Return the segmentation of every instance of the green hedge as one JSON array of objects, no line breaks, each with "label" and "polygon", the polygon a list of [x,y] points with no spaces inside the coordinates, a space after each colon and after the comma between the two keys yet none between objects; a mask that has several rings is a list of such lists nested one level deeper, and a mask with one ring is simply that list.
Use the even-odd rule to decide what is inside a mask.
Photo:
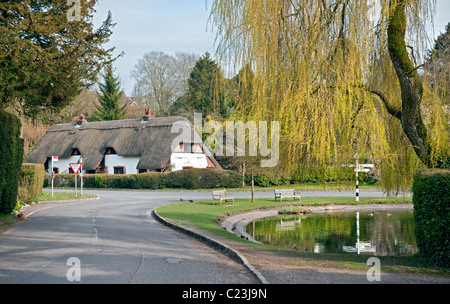
[{"label": "green hedge", "polygon": [[428,264],[449,267],[450,265],[450,170],[446,169],[429,169],[419,171],[415,174],[413,185],[413,199],[415,214],[416,234],[416,238],[419,250],[419,256],[420,260]]},{"label": "green hedge", "polygon": [[44,165],[40,164],[32,164],[24,163],[22,165],[21,176],[19,182],[19,186],[17,200],[28,204],[34,201],[41,195],[44,183],[45,176],[45,172]]},{"label": "green hedge", "polygon": [[[164,173],[152,172],[134,175],[84,175],[83,182],[85,188],[99,188],[122,189],[148,189],[152,190],[168,188],[191,189],[237,188],[242,186],[242,175],[236,172],[216,169],[189,169],[187,170],[177,171]],[[54,187],[74,187],[74,174],[59,174],[55,176]],[[78,187],[80,184],[80,180],[78,180]]]},{"label": "green hedge", "polygon": [[0,109],[0,213],[6,214],[11,212],[17,204],[18,185],[20,176],[23,153],[23,141],[20,137],[21,131],[21,124],[19,118]]}]

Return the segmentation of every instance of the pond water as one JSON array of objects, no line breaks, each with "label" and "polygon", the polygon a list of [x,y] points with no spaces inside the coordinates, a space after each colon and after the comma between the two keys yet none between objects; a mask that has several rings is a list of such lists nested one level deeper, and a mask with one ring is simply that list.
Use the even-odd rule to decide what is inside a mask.
[{"label": "pond water", "polygon": [[328,213],[321,213],[302,215],[288,215],[254,221],[247,226],[247,231],[256,240],[262,243],[284,247],[304,252],[365,254],[375,256],[408,256],[418,252],[414,231],[415,227],[413,211],[375,211]]}]

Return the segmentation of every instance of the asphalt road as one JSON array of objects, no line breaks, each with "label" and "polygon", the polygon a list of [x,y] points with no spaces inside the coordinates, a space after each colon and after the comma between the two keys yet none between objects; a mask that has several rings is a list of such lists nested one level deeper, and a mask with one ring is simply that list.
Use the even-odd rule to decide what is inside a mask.
[{"label": "asphalt road", "polygon": [[[0,235],[0,284],[64,284],[71,283],[106,284],[252,284],[257,282],[253,275],[241,265],[193,238],[164,226],[152,218],[151,211],[161,205],[178,202],[182,199],[187,200],[210,199],[211,192],[156,191],[85,191],[100,196],[100,200],[71,204],[45,204],[32,206],[27,209],[27,220]],[[352,192],[305,192],[302,196],[353,196]],[[380,192],[369,190],[362,193],[366,196],[381,196]],[[258,192],[256,197],[273,197],[273,192]],[[251,197],[249,192],[237,192],[235,197]]]}]

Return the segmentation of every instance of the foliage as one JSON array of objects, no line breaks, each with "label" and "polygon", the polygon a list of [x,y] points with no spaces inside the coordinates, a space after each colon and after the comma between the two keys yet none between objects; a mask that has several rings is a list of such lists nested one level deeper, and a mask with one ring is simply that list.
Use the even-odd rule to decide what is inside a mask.
[{"label": "foliage", "polygon": [[80,21],[68,21],[67,12],[69,7],[66,0],[46,1],[42,0],[2,1],[0,5],[0,84],[0,108],[4,108],[12,105],[24,115],[36,118],[40,112],[49,111],[59,111],[67,105],[79,94],[81,89],[95,83],[99,72],[104,64],[112,61],[111,56],[113,49],[106,50],[102,47],[109,39],[113,25],[110,13],[101,27],[97,29],[93,29],[93,15],[97,1],[82,1],[82,8],[80,12]]},{"label": "foliage", "polygon": [[204,116],[211,115],[224,118],[229,116],[232,105],[229,99],[226,88],[228,81],[224,78],[223,73],[218,64],[211,58],[209,53],[205,53],[196,63],[188,79],[188,91],[174,103],[170,113],[175,114],[189,112],[202,113]]},{"label": "foliage", "polygon": [[450,267],[450,206],[450,170],[444,169],[434,169],[430,170],[421,170],[415,175],[413,187],[413,200],[415,213],[416,231],[416,237],[419,250],[419,256],[421,260],[429,264]]},{"label": "foliage", "polygon": [[[417,71],[428,47],[426,40],[428,21],[432,18],[433,2],[428,0],[414,1],[360,1],[352,0],[324,1],[302,0],[293,2],[285,0],[263,1],[242,0],[236,1],[212,1],[211,21],[216,27],[219,54],[224,61],[238,68],[251,67],[252,75],[241,81],[251,92],[252,104],[242,104],[246,101],[239,98],[235,114],[237,118],[258,121],[280,121],[280,163],[293,174],[305,167],[324,173],[326,167],[353,163],[355,154],[364,155],[366,160],[377,165],[386,190],[407,190],[411,185],[414,170],[420,166],[441,166],[449,154],[449,136],[447,118],[440,108],[441,100],[430,93],[430,88],[422,83]],[[421,117],[420,104],[431,113],[428,117]],[[412,37],[407,46],[405,37]]]},{"label": "foliage", "polygon": [[20,177],[21,167],[23,155],[23,141],[20,137],[21,131],[21,124],[19,119],[13,115],[8,113],[1,109],[0,110],[0,181],[0,213],[10,213],[15,208],[17,201],[18,186]]},{"label": "foliage", "polygon": [[19,189],[18,193],[17,200],[27,204],[33,202],[41,195],[44,183],[45,175],[46,177],[44,166],[41,164],[29,164],[25,163],[22,164],[21,175],[19,183]]},{"label": "foliage", "polygon": [[[152,172],[134,175],[84,175],[83,180],[85,188],[102,188],[125,189],[147,189],[152,190],[168,188],[191,189],[236,188],[242,186],[242,175],[236,172],[216,169],[190,169],[186,170],[176,171],[166,173]],[[74,187],[74,176],[66,174],[59,174],[55,176],[54,185],[57,187]]]},{"label": "foliage", "polygon": [[96,111],[94,113],[95,118],[100,121],[111,120],[121,120],[125,118],[126,112],[126,104],[121,106],[120,103],[122,97],[124,93],[120,88],[120,83],[118,79],[114,75],[112,66],[108,65],[103,76],[104,80],[104,84],[100,83],[99,85],[101,93],[97,93],[98,98],[100,105],[96,107]]}]

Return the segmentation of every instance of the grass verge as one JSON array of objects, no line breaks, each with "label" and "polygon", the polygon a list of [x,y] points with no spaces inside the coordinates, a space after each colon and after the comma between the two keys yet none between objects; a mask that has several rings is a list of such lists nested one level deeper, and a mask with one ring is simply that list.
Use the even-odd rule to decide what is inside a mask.
[{"label": "grass verge", "polygon": [[75,193],[69,192],[54,192],[54,193],[53,197],[51,192],[43,191],[41,195],[38,199],[39,202],[50,201],[63,201],[68,200],[89,199],[98,197],[96,195],[88,194],[82,194],[84,195],[79,194],[75,197]]}]

